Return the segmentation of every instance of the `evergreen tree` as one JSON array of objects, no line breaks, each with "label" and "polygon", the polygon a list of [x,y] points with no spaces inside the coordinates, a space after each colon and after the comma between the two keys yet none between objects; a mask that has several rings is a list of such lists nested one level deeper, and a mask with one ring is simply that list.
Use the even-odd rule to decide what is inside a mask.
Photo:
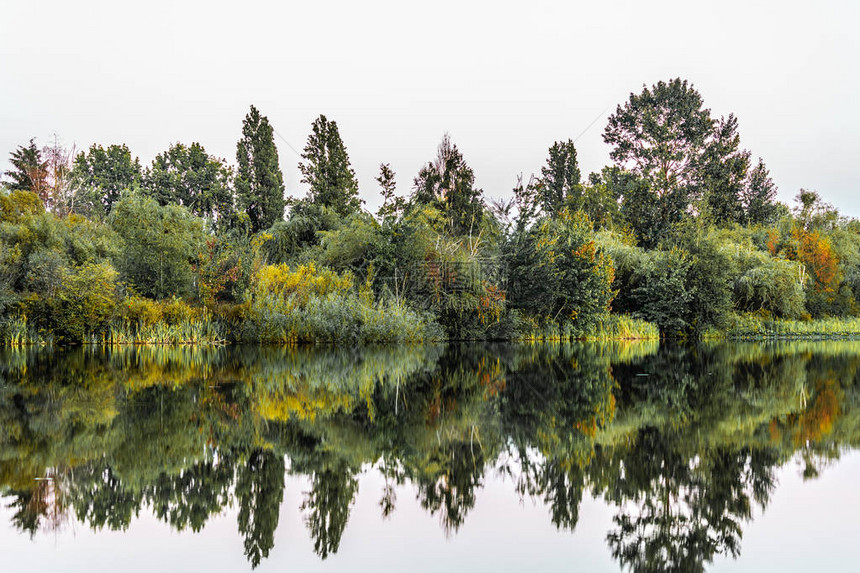
[{"label": "evergreen tree", "polygon": [[312,123],[312,130],[302,154],[303,161],[298,165],[303,177],[302,182],[310,186],[309,199],[315,204],[327,207],[344,217],[357,211],[360,207],[361,201],[358,195],[358,184],[344,144],[340,136],[336,122],[328,120],[323,114]]},{"label": "evergreen tree", "polygon": [[428,204],[438,207],[447,217],[451,232],[457,235],[468,234],[470,230],[480,225],[483,212],[482,190],[474,188],[474,173],[465,161],[457,146],[452,143],[449,135],[445,134],[442,141],[438,147],[436,159],[423,167],[414,181],[414,189],[411,201],[416,204]]},{"label": "evergreen tree", "polygon": [[575,210],[579,207],[582,191],[580,183],[581,175],[577,160],[577,152],[571,139],[564,142],[555,142],[550,148],[547,163],[541,170],[542,177],[539,192],[540,206],[544,213],[554,216],[561,211],[563,204],[567,201],[571,202],[571,207]]},{"label": "evergreen tree", "polygon": [[381,194],[383,198],[383,203],[380,207],[377,214],[381,219],[399,216],[403,211],[405,207],[405,202],[402,197],[395,196],[396,185],[395,176],[395,172],[391,169],[388,163],[380,164],[380,173],[375,179],[380,186]]},{"label": "evergreen tree", "polygon": [[33,137],[27,147],[20,146],[14,151],[10,153],[10,162],[14,169],[4,173],[9,179],[7,185],[11,191],[29,191],[35,193],[47,207],[50,199],[49,194],[50,187],[48,179],[49,175],[48,162],[43,159],[41,150],[37,147]]},{"label": "evergreen tree", "polygon": [[151,167],[145,174],[143,186],[146,192],[162,205],[177,204],[185,207],[196,216],[205,218],[212,223],[216,222],[220,225],[231,222],[235,215],[232,190],[230,186],[231,170],[220,160],[207,154],[204,148],[198,143],[194,143],[189,147],[177,142],[165,152],[156,156]]},{"label": "evergreen tree", "polygon": [[745,210],[746,223],[750,225],[769,225],[775,223],[779,211],[775,202],[777,190],[776,186],[769,175],[769,171],[760,157],[758,163],[750,172],[743,191],[743,206]]},{"label": "evergreen tree", "polygon": [[140,185],[142,177],[142,171],[138,158],[133,158],[127,146],[115,144],[104,148],[100,145],[92,145],[87,152],[81,152],[74,159],[72,177],[76,191],[72,211],[90,216],[99,215],[109,215],[115,203],[120,199],[123,192]]},{"label": "evergreen tree", "polygon": [[274,131],[266,117],[261,115],[255,107],[251,106],[250,112],[246,115],[243,125],[243,136],[237,143],[237,158],[238,168],[235,182],[237,205],[239,211],[247,215],[249,232],[254,233],[267,228],[283,218],[285,206],[283,176],[279,167],[278,154],[273,137]]},{"label": "evergreen tree", "polygon": [[744,216],[742,203],[745,184],[750,163],[750,151],[740,149],[740,139],[737,129],[737,118],[731,113],[727,118],[722,118],[716,124],[713,136],[707,145],[701,161],[701,183],[708,212],[716,225],[723,225],[742,222]]}]

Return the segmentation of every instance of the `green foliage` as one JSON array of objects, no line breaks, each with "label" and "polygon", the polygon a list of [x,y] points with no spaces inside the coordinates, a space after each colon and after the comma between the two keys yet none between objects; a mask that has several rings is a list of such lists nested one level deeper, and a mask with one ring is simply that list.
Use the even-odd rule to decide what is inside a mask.
[{"label": "green foliage", "polygon": [[687,331],[691,326],[688,320],[688,308],[694,295],[687,288],[687,277],[693,262],[689,254],[678,248],[670,251],[654,251],[644,258],[642,266],[633,271],[629,288],[629,298],[631,306],[636,309],[632,316],[657,324],[663,334],[675,335]]},{"label": "green foliage", "polygon": [[438,147],[435,160],[422,167],[414,181],[414,187],[411,201],[413,205],[429,205],[437,208],[446,218],[449,233],[453,235],[465,235],[479,228],[482,222],[483,212],[482,190],[474,188],[474,174],[455,144],[451,143],[450,136],[446,133]]},{"label": "green foliage", "polygon": [[358,294],[353,291],[353,280],[350,274],[341,275],[329,270],[318,270],[312,265],[298,267],[294,272],[284,265],[262,267],[255,276],[250,293],[250,314],[244,325],[243,340],[270,343],[333,342],[408,342],[434,339],[441,336],[426,316],[408,309],[401,301],[375,302],[369,285],[365,285]]},{"label": "green foliage", "polygon": [[358,193],[358,184],[344,144],[340,136],[336,122],[327,120],[322,114],[312,123],[312,130],[302,154],[303,161],[298,164],[303,177],[301,182],[310,185],[308,199],[314,204],[332,210],[341,217],[345,217],[359,210],[361,203]]},{"label": "green foliage", "polygon": [[83,342],[93,335],[100,340],[113,317],[117,299],[117,273],[109,263],[83,265],[64,277],[61,290],[55,300],[56,306],[53,310],[53,317],[55,324],[52,329],[59,342]]},{"label": "green foliage", "polygon": [[44,205],[37,195],[30,191],[13,190],[7,194],[5,193],[0,193],[0,222],[17,223],[26,215],[36,215],[45,212]]},{"label": "green foliage", "polygon": [[377,213],[377,217],[383,220],[390,219],[397,219],[401,217],[406,208],[406,203],[403,198],[395,195],[396,188],[395,173],[387,162],[380,165],[380,173],[375,179],[379,185],[383,202]]},{"label": "green foliage", "polygon": [[112,321],[104,342],[111,345],[144,344],[174,345],[179,344],[223,344],[227,338],[224,329],[213,317],[211,312],[206,308],[193,307],[176,298],[156,301],[133,295],[127,297],[117,305],[116,315]]},{"label": "green foliage", "polygon": [[667,82],[659,82],[650,88],[645,87],[640,95],[631,94],[627,103],[620,105],[610,118],[603,134],[604,142],[613,147],[610,155],[617,165],[629,171],[638,179],[644,180],[654,197],[661,202],[663,224],[670,224],[686,210],[700,183],[699,167],[707,141],[712,133],[713,125],[709,110],[704,108],[701,96],[686,80],[674,79]]},{"label": "green foliage", "polygon": [[646,248],[655,248],[664,244],[671,244],[677,239],[679,227],[687,216],[688,197],[682,193],[655,193],[648,180],[633,173],[622,170],[616,167],[605,168],[601,176],[601,182],[607,187],[609,196],[617,198],[621,222],[626,223],[635,233],[640,245]]},{"label": "green foliage", "polygon": [[19,292],[34,292],[51,295],[56,292],[57,282],[65,269],[85,264],[102,262],[116,253],[116,239],[110,229],[77,216],[60,219],[50,213],[41,212],[37,214],[22,214],[19,218],[0,222],[0,245],[4,246],[2,253],[3,275],[11,288]]},{"label": "green foliage", "polygon": [[15,151],[11,152],[9,161],[12,165],[13,169],[4,173],[9,179],[7,183],[10,191],[28,191],[37,195],[44,205],[48,206],[50,201],[48,180],[49,174],[47,160],[42,157],[42,153],[35,143],[35,139],[31,139],[27,147],[19,146]]},{"label": "green foliage", "polygon": [[766,252],[750,249],[738,248],[737,261],[739,274],[734,281],[734,290],[735,308],[743,312],[756,312],[776,317],[794,319],[801,318],[806,312],[806,295],[802,278],[802,267],[797,262],[771,256]]},{"label": "green foliage", "polygon": [[742,202],[745,210],[745,222],[750,225],[771,225],[776,223],[778,216],[778,210],[775,202],[777,190],[762,159],[760,157],[757,165],[750,171],[746,185],[744,189]]},{"label": "green foliage", "polygon": [[262,114],[252,105],[243,123],[242,138],[237,143],[237,168],[235,180],[236,203],[237,211],[241,217],[247,216],[247,220],[241,219],[237,224],[252,233],[271,227],[275,223],[283,219],[285,205],[283,176],[278,164],[278,153],[274,141],[274,131],[267,118]]},{"label": "green foliage", "polygon": [[226,227],[234,223],[236,214],[231,186],[232,171],[223,161],[209,155],[199,143],[193,143],[188,147],[180,143],[176,143],[163,153],[156,156],[143,178],[143,188],[146,194],[157,200],[160,205],[175,204],[186,207],[193,215],[206,219],[214,227]]},{"label": "green foliage", "polygon": [[126,144],[110,145],[106,148],[93,144],[88,151],[79,153],[74,160],[71,177],[75,190],[71,212],[94,218],[100,218],[108,215],[117,201],[129,190],[139,187],[142,181],[142,171],[138,158],[133,158]]},{"label": "green foliage", "polygon": [[778,319],[763,317],[758,313],[733,315],[724,330],[707,333],[709,337],[752,340],[793,339],[824,339],[847,338],[853,339],[860,338],[860,319],[855,317],[829,318],[814,320],[802,320]]},{"label": "green foliage", "polygon": [[369,213],[359,212],[349,217],[337,228],[333,230],[320,232],[320,243],[319,254],[315,257],[318,263],[339,271],[350,271],[358,275],[364,275],[373,262],[384,250],[384,239],[380,225]]},{"label": "green foliage", "polygon": [[341,217],[332,210],[320,205],[312,203],[306,200],[297,200],[292,203],[287,221],[278,221],[264,233],[266,240],[263,246],[268,262],[273,264],[282,263],[291,263],[299,259],[308,248],[318,245],[321,232],[336,229],[340,223]]},{"label": "green foliage", "polygon": [[[713,135],[706,145],[701,160],[700,175],[706,209],[709,217],[716,225],[724,225],[741,222],[744,218],[743,197],[750,164],[750,152],[740,149],[740,139],[737,129],[737,118],[732,113],[726,118],[722,118],[715,123]],[[756,196],[754,209],[760,211],[760,191],[756,190],[749,193]],[[761,176],[760,172],[756,177],[757,185]]]},{"label": "green foliage", "polygon": [[150,197],[131,196],[123,199],[115,205],[109,220],[110,225],[123,241],[116,263],[122,280],[132,286],[144,296],[160,299],[176,295],[183,297],[193,294],[193,278],[192,265],[205,246],[204,222],[190,213],[186,208],[176,205],[161,206]]},{"label": "green foliage", "polygon": [[611,286],[614,276],[613,260],[596,244],[591,235],[591,223],[584,214],[564,211],[554,219],[546,218],[520,236],[514,238],[509,257],[510,277],[510,305],[530,315],[549,318],[561,322],[569,321],[577,333],[584,334],[608,315],[610,303],[614,296]]},{"label": "green foliage", "polygon": [[555,142],[549,149],[549,154],[546,164],[541,170],[541,177],[538,189],[540,210],[546,215],[553,216],[559,215],[565,205],[573,212],[581,208],[582,190],[580,185],[581,175],[577,160],[576,150],[571,139],[564,142]]},{"label": "green foliage", "polygon": [[837,227],[840,217],[838,211],[831,205],[825,202],[817,192],[805,189],[801,189],[795,198],[796,206],[793,210],[793,214],[800,226],[809,231],[818,230],[831,230]]}]

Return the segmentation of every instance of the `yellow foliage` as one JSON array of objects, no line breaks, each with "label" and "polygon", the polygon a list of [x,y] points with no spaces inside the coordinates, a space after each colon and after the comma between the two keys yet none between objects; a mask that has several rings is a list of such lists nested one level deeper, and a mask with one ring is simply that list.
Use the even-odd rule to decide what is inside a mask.
[{"label": "yellow foliage", "polygon": [[349,273],[342,275],[328,269],[316,270],[314,263],[302,265],[293,271],[285,264],[264,266],[255,273],[253,292],[255,297],[273,297],[285,300],[291,300],[296,306],[303,306],[311,296],[323,296],[331,293],[344,294],[350,291],[353,285],[353,276]]}]

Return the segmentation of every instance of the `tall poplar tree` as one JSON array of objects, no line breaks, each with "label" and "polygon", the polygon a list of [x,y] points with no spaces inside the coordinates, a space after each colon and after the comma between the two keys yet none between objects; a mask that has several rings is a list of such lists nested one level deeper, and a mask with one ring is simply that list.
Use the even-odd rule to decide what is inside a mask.
[{"label": "tall poplar tree", "polygon": [[344,217],[360,209],[361,201],[358,194],[358,183],[354,172],[350,165],[349,158],[335,121],[329,121],[324,115],[320,115],[312,124],[312,130],[302,154],[303,161],[299,163],[299,168],[303,176],[302,181],[310,186],[309,199],[314,204],[327,207]]},{"label": "tall poplar tree", "polygon": [[238,166],[235,182],[236,195],[239,211],[247,214],[249,231],[254,233],[267,228],[283,218],[285,206],[283,176],[279,167],[278,154],[273,137],[274,131],[266,118],[252,105],[243,123],[242,137],[237,144],[237,160]]},{"label": "tall poplar tree", "polygon": [[576,151],[572,139],[565,142],[556,142],[550,147],[547,162],[541,172],[542,177],[538,189],[541,210],[547,215],[554,216],[560,212],[564,203],[569,200],[574,210],[578,208],[582,194],[581,181],[581,172],[578,164]]}]

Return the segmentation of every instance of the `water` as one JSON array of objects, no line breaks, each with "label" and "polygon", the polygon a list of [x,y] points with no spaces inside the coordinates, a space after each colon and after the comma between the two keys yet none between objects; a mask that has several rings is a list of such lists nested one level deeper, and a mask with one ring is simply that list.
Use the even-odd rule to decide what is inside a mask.
[{"label": "water", "polygon": [[860,472],[860,342],[671,345],[631,344],[396,346],[358,349],[150,348],[1,351],[0,358],[0,531],[3,571],[495,571],[554,570],[611,571],[856,571]]}]

